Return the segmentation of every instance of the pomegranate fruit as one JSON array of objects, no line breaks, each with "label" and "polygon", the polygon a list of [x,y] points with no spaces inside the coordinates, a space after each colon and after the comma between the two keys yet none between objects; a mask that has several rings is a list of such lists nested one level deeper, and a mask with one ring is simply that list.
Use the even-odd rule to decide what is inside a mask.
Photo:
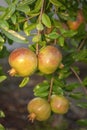
[{"label": "pomegranate fruit", "polygon": [[29,76],[32,74],[33,74],[37,67],[37,58],[34,52],[33,52],[27,48],[19,48],[14,50],[13,50],[9,56],[9,63],[12,68],[13,69],[9,70],[9,74],[12,76],[15,76],[13,75],[18,74],[20,76],[24,76],[22,77]]},{"label": "pomegranate fruit", "polygon": [[52,95],[50,102],[52,111],[55,113],[59,114],[63,114],[67,113],[67,112],[69,108],[69,103],[68,99],[65,98],[67,97],[55,95]]},{"label": "pomegranate fruit", "polygon": [[58,65],[59,67],[62,59],[62,55],[61,52],[55,47],[50,45],[48,46],[47,46],[41,49],[38,55],[38,68],[42,73],[46,74],[50,74],[54,72],[55,72],[58,67]]},{"label": "pomegranate fruit", "polygon": [[80,10],[77,12],[77,16],[75,21],[73,21],[69,20],[67,23],[70,29],[75,30],[77,30],[82,23],[84,22],[84,18],[82,12],[82,10]]},{"label": "pomegranate fruit", "polygon": [[30,120],[33,122],[35,119],[39,121],[43,121],[48,119],[50,117],[51,113],[51,109],[50,105],[47,100],[44,99],[39,97],[37,97],[33,99],[28,103],[27,108],[28,112],[30,113],[28,117],[29,117],[29,121]]}]

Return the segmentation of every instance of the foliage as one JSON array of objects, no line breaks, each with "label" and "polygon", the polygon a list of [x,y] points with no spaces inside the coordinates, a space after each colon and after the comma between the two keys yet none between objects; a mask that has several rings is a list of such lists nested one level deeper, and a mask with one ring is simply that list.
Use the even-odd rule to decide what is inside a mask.
[{"label": "foliage", "polygon": [[[44,98],[50,98],[51,94],[64,95],[68,96],[70,98],[75,100],[85,98],[83,99],[87,99],[87,76],[86,76],[82,79],[81,80],[80,73],[80,68],[75,64],[80,62],[84,64],[87,64],[87,43],[86,45],[87,39],[87,23],[86,25],[87,19],[87,1],[85,0],[72,0],[74,1],[68,0],[50,0],[44,1],[46,0],[3,0],[5,1],[7,5],[6,7],[2,6],[0,6],[0,58],[4,58],[9,56],[10,52],[7,50],[6,45],[7,44],[13,45],[14,43],[15,42],[22,45],[23,44],[27,44],[27,47],[38,54],[39,49],[43,47],[48,45],[52,45],[57,47],[60,49],[63,56],[62,63],[64,66],[57,69],[53,74],[47,75],[46,75],[42,73],[37,70],[36,75],[40,75],[45,77],[45,80],[41,83],[36,85],[34,88],[33,93],[34,91],[34,96],[38,96]],[[75,22],[78,10],[82,10],[84,20],[81,24],[76,30],[70,29],[67,23],[70,20]],[[6,79],[8,77],[3,73],[3,69],[1,65],[0,64],[0,83]],[[78,80],[78,82],[71,83],[67,83],[67,80],[73,73]],[[19,87],[24,87],[29,81],[29,77],[24,77],[22,81],[19,85]],[[80,103],[76,106],[87,109],[87,107],[86,103]],[[78,87],[82,86],[83,90],[83,92],[74,92],[74,90],[78,88]],[[87,126],[87,121],[83,120],[78,121],[79,124],[86,124]],[[29,38],[32,38],[32,43],[29,42]]]},{"label": "foliage", "polygon": [[[1,110],[0,111],[0,118],[4,118],[5,116],[4,112]],[[5,129],[1,123],[0,126],[0,130],[5,130]]]}]

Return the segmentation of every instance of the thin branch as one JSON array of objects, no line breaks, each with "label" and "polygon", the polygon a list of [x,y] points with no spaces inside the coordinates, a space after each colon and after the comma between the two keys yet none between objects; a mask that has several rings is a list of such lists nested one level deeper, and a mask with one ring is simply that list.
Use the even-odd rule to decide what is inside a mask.
[{"label": "thin branch", "polygon": [[52,93],[52,91],[54,79],[52,76],[50,84],[50,88],[48,98],[48,102],[50,102],[51,95]]},{"label": "thin branch", "polygon": [[78,74],[76,72],[73,68],[74,67],[70,67],[71,69],[71,70],[77,78],[79,82],[83,88],[85,94],[87,95],[87,90],[85,86],[84,86],[82,81]]},{"label": "thin branch", "polygon": [[[42,0],[42,6],[40,12],[39,19],[39,23],[41,23],[42,19],[43,10],[44,6],[44,0]],[[36,54],[38,57],[39,47],[38,43],[36,43],[36,44]],[[41,32],[38,30],[37,35],[39,36]]]},{"label": "thin branch", "polygon": [[87,38],[84,38],[83,40],[77,49],[78,53],[79,52],[85,43],[85,41]]},{"label": "thin branch", "polygon": [[43,11],[44,5],[44,0],[42,0],[42,5],[39,18],[39,22],[41,22],[42,18]]},{"label": "thin branch", "polygon": [[[71,69],[74,74],[77,78],[83,88],[85,94],[87,95],[87,90],[85,86],[84,86],[82,81],[78,74],[76,72],[73,68],[72,66]],[[77,52],[79,52],[84,45],[85,43],[85,39],[86,41],[87,37],[85,37],[77,49]]]}]

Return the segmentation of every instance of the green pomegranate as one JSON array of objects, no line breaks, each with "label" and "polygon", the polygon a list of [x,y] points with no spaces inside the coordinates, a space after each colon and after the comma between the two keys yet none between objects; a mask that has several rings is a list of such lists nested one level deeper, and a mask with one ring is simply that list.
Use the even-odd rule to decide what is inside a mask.
[{"label": "green pomegranate", "polygon": [[51,113],[51,109],[50,105],[47,100],[44,99],[39,97],[37,97],[33,99],[28,103],[27,108],[28,112],[30,113],[28,117],[29,117],[29,121],[30,120],[33,122],[35,119],[39,121],[44,121],[48,119],[50,117]]},{"label": "green pomegranate", "polygon": [[52,111],[55,113],[59,114],[63,114],[67,113],[67,112],[69,108],[69,102],[67,98],[63,96],[53,95],[52,96],[50,102]]},{"label": "green pomegranate", "polygon": [[9,70],[9,74],[12,76],[14,76],[15,74],[19,74],[18,75],[23,77],[27,76],[31,76],[29,75],[33,74],[37,67],[37,58],[34,52],[30,50],[27,48],[18,48],[14,50],[13,50],[9,56],[9,63],[12,68],[13,69]]},{"label": "green pomegranate", "polygon": [[39,51],[38,58],[38,68],[40,71],[41,72],[45,74],[50,74],[56,71],[56,69],[60,66],[62,58],[62,54],[61,53],[56,47],[50,45],[48,46],[47,46],[43,48]]}]

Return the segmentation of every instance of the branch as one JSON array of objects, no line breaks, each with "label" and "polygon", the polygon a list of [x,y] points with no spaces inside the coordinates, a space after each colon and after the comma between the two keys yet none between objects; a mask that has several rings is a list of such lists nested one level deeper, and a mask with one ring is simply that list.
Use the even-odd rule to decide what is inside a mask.
[{"label": "branch", "polygon": [[40,11],[39,22],[43,21],[42,20],[42,17],[44,5],[44,0],[42,0],[42,6]]},{"label": "branch", "polygon": [[[42,6],[40,12],[39,19],[39,23],[41,23],[42,19],[43,10],[44,6],[44,0],[42,0]],[[38,57],[39,48],[38,43],[36,43],[36,54]],[[41,32],[38,30],[37,35],[39,36]]]},{"label": "branch", "polygon": [[48,98],[48,102],[50,102],[51,95],[52,93],[52,91],[54,79],[52,76],[50,84],[50,88]]},{"label": "branch", "polygon": [[76,72],[73,68],[74,67],[70,67],[71,70],[77,78],[79,82],[83,88],[85,94],[87,95],[87,90],[85,86],[84,86],[82,81],[78,74]]},{"label": "branch", "polygon": [[86,38],[85,37],[77,49],[78,53],[79,52],[85,43]]}]

